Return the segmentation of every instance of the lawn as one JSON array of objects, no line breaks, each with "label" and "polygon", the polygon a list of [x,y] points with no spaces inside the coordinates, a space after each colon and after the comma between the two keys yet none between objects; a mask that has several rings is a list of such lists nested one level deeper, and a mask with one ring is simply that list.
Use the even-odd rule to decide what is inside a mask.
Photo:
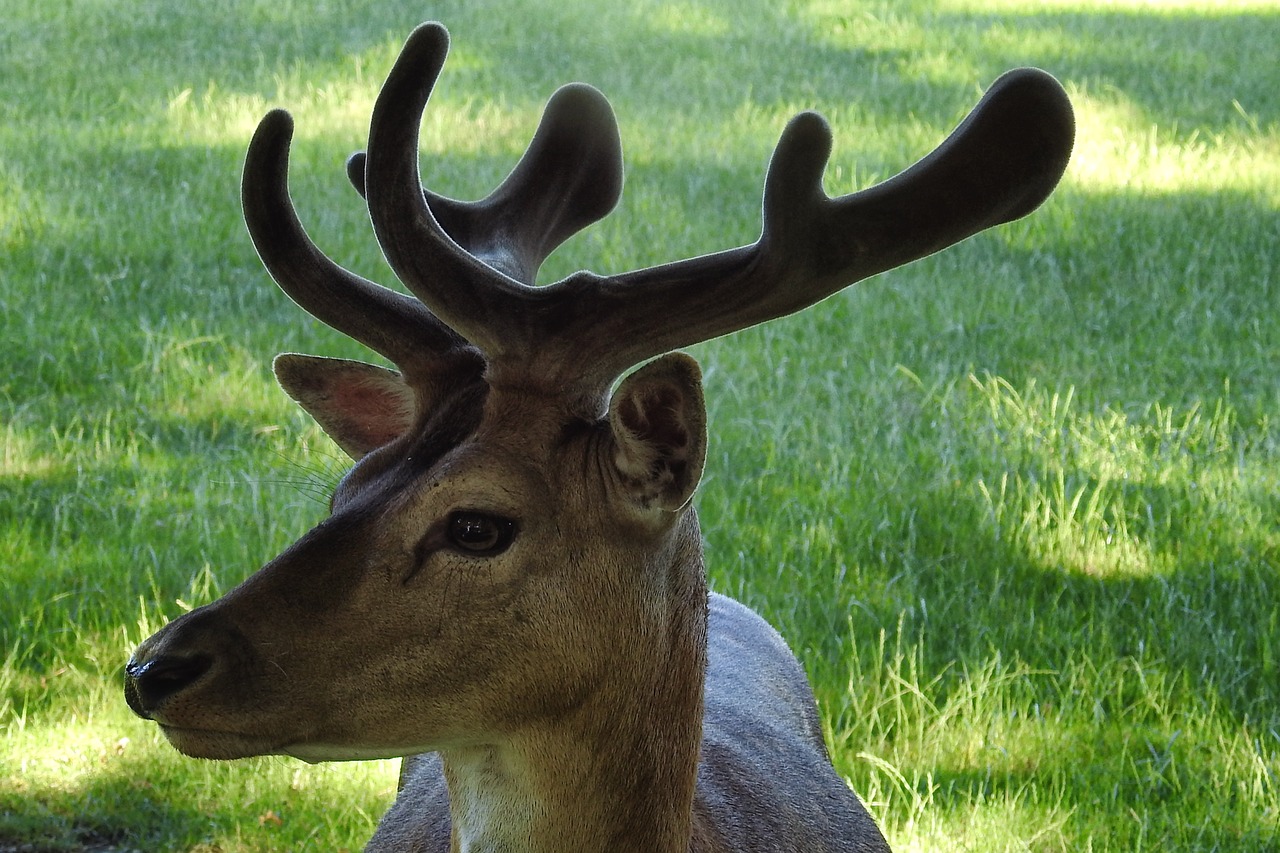
[{"label": "lawn", "polygon": [[312,766],[281,758],[210,764],[181,757],[123,705],[120,671],[132,647],[171,617],[220,595],[320,519],[344,457],[272,384],[269,359],[281,350],[370,359],[370,355],[293,307],[262,271],[239,217],[241,156],[259,116],[275,105],[295,114],[294,197],[311,235],[344,266],[393,283],[341,164],[362,143],[373,98],[405,35],[426,17],[448,24],[455,45],[425,122],[423,173],[436,191],[470,199],[489,192],[524,149],[547,96],[561,83],[584,79],[610,95],[621,124],[629,178],[619,210],[553,255],[542,276],[620,271],[746,243],[757,236],[763,167],[785,121],[802,108],[823,111],[836,133],[826,189],[843,194],[887,177],[933,148],[1004,69],[1037,64],[1063,81],[1078,111],[1077,149],[1061,189],[1034,216],[853,288],[799,315],[695,347],[706,374],[712,447],[699,499],[712,586],[754,605],[784,633],[811,673],[835,761],[900,851],[1268,851],[1280,848],[1280,239],[1280,10],[1265,0],[794,0],[782,3],[537,0],[406,2],[3,0],[0,63],[0,519],[0,851],[271,851],[359,849],[395,792],[395,761]]}]

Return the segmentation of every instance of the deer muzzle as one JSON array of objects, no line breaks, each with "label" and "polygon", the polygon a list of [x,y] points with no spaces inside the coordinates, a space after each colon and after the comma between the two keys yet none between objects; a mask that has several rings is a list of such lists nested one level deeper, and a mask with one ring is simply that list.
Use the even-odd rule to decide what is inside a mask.
[{"label": "deer muzzle", "polygon": [[125,694],[126,702],[134,713],[145,719],[154,719],[153,712],[164,704],[166,700],[193,684],[212,668],[213,661],[210,656],[202,654],[161,656],[144,660],[131,659],[125,668]]}]

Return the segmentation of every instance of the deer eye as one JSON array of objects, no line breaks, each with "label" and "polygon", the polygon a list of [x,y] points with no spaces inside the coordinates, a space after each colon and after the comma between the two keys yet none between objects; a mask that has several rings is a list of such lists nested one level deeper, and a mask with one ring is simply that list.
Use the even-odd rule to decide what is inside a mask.
[{"label": "deer eye", "polygon": [[514,538],[516,527],[514,522],[508,519],[479,512],[461,511],[453,514],[449,519],[447,533],[450,543],[462,551],[481,556],[492,556],[506,550]]}]

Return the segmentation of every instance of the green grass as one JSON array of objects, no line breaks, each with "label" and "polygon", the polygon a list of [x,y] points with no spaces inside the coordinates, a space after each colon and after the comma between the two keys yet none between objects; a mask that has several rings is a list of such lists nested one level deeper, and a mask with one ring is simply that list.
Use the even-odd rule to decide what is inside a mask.
[{"label": "green grass", "polygon": [[273,388],[267,363],[280,350],[367,357],[356,345],[311,321],[275,290],[256,260],[237,211],[240,159],[257,117],[273,104],[295,112],[294,194],[311,234],[343,264],[391,281],[340,164],[361,142],[375,91],[409,28],[428,15],[451,26],[455,47],[427,119],[423,170],[437,190],[472,198],[493,187],[525,146],[547,94],[578,78],[604,89],[620,114],[629,176],[620,210],[548,261],[547,280],[584,266],[606,273],[740,244],[756,236],[762,168],[786,118],[816,106],[836,129],[827,189],[843,193],[890,175],[935,145],[1003,69],[1035,63],[1062,78],[1079,110],[1078,149],[1062,189],[1032,218],[852,289],[800,315],[696,348],[707,375],[713,446],[699,500],[713,585],[756,606],[786,634],[812,673],[836,761],[900,850],[1273,850],[1280,846],[1280,303],[1275,284],[1280,228],[1280,13],[1263,1],[952,0],[598,3],[532,0],[499,4],[248,0],[212,4],[9,1],[0,35],[0,631],[0,850],[357,850],[394,792],[395,762],[307,767],[283,758],[216,764],[183,759],[123,706],[118,678],[131,647],[170,617],[219,595],[319,519],[342,464],[334,447]]}]

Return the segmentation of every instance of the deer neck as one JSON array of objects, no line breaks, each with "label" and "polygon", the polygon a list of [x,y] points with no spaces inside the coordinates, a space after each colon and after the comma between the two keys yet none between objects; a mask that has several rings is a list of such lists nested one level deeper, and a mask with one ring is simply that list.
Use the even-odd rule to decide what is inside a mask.
[{"label": "deer neck", "polygon": [[554,719],[538,721],[484,745],[440,751],[449,790],[453,853],[632,851],[650,853],[688,853],[694,792],[701,735],[706,652],[707,595],[693,510],[687,510],[694,537],[682,536],[667,581],[675,587],[663,599],[670,604],[641,618],[633,648],[607,664],[601,683],[580,705]]}]

